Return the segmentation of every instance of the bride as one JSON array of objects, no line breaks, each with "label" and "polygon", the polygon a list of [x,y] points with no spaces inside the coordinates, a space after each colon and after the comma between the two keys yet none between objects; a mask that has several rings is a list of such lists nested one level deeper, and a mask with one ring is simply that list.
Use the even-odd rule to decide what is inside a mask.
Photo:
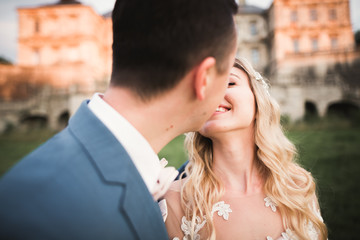
[{"label": "bride", "polygon": [[263,240],[290,239],[327,239],[327,229],[322,220],[315,191],[315,184],[311,174],[298,165],[294,160],[296,151],[294,145],[286,138],[281,129],[279,107],[268,91],[268,86],[259,73],[255,72],[251,65],[244,59],[236,59],[230,74],[229,85],[224,98],[216,111],[199,132],[188,133],[185,141],[189,154],[189,163],[185,170],[187,177],[174,183],[165,196],[167,204],[167,218],[165,222],[170,239],[227,239]]}]

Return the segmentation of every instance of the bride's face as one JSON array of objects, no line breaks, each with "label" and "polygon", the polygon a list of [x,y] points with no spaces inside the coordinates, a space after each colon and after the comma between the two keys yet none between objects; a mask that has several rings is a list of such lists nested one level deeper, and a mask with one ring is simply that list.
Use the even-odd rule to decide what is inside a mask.
[{"label": "bride's face", "polygon": [[255,116],[255,100],[254,95],[251,89],[248,76],[245,71],[233,67],[230,72],[229,80],[229,84],[223,100],[211,117],[204,125],[200,131],[201,134],[207,137],[211,137],[221,133],[240,130],[251,127],[253,124]]}]

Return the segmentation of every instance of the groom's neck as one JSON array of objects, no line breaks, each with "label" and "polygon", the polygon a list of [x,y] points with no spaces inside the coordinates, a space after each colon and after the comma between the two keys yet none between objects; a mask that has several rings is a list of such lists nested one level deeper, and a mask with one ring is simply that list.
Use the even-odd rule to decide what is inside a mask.
[{"label": "groom's neck", "polygon": [[155,152],[157,153],[169,142],[174,138],[185,131],[184,123],[187,113],[182,111],[183,102],[179,97],[178,93],[171,91],[147,102],[145,102],[138,98],[134,93],[127,89],[118,87],[111,87],[105,92],[103,99],[134,126],[146,139],[152,147]]}]

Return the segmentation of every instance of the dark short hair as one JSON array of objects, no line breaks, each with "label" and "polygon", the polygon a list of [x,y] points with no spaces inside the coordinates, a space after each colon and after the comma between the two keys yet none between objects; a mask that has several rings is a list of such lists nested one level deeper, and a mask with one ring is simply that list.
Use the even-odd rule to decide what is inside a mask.
[{"label": "dark short hair", "polygon": [[216,67],[219,72],[223,72],[228,63],[228,57],[230,52],[235,45],[235,29],[233,16],[237,11],[237,6],[234,0],[116,0],[112,16],[113,24],[113,67],[111,79],[111,85],[129,88],[145,100],[174,87],[185,75],[191,69],[207,57],[212,55],[216,60]]}]

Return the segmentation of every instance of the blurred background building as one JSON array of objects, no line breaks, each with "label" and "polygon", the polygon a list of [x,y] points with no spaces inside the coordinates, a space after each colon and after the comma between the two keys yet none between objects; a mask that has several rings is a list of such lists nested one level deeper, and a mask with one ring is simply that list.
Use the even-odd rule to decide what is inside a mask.
[{"label": "blurred background building", "polygon": [[[240,0],[238,13],[235,18],[238,30],[238,55],[249,59],[257,70],[269,79],[272,85],[271,94],[279,101],[283,114],[288,116],[293,120],[299,119],[310,113],[323,116],[332,108],[338,108],[343,111],[349,108],[360,108],[360,62],[360,51],[356,46],[350,20],[349,0],[275,0],[267,10],[247,4],[244,0]],[[40,121],[55,129],[65,125],[69,117],[76,109],[81,101],[96,91],[104,91],[110,79],[112,59],[112,31],[111,12],[104,15],[97,14],[91,7],[74,0],[61,0],[55,4],[38,6],[29,8],[18,8],[19,27],[18,40],[18,65],[0,64],[0,96],[1,100],[0,113],[2,117],[0,124],[0,131],[9,122],[16,124],[36,121]]]},{"label": "blurred background building", "polygon": [[257,69],[270,79],[272,95],[277,99],[281,106],[282,113],[294,120],[300,119],[307,114],[317,114],[323,117],[331,108],[336,108],[341,111],[347,111],[353,108],[360,108],[360,95],[359,91],[360,73],[356,70],[359,66],[360,51],[356,47],[354,34],[351,25],[348,0],[274,0],[268,9],[262,9],[255,6],[247,5],[245,1],[239,1],[240,5],[239,12],[236,18],[239,33],[239,41],[238,56],[243,56],[250,60]]},{"label": "blurred background building", "polygon": [[19,21],[18,62],[20,66],[48,68],[61,67],[63,76],[58,76],[50,83],[60,87],[78,84],[82,87],[93,88],[93,80],[101,80],[109,77],[111,69],[111,57],[112,31],[111,18],[98,15],[90,6],[86,6],[77,1],[63,0],[54,5],[47,5],[34,8],[18,8]]}]

